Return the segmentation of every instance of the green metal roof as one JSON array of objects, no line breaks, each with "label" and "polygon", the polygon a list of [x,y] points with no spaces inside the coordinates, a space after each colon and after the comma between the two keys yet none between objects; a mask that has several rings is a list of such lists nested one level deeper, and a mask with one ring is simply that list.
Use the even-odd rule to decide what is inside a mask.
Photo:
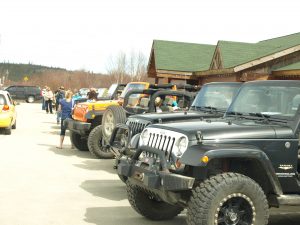
[{"label": "green metal roof", "polygon": [[224,68],[229,68],[249,62],[272,54],[297,45],[300,45],[300,33],[290,35],[281,37],[267,40],[256,43],[244,43],[240,42],[220,41],[218,42],[218,46],[220,49]]},{"label": "green metal roof", "polygon": [[282,67],[275,70],[273,71],[279,71],[294,70],[300,70],[300,62],[295,62],[297,63],[291,64],[287,66]]},{"label": "green metal roof", "polygon": [[170,41],[154,40],[153,45],[156,69],[163,70],[193,72],[197,71],[208,70],[212,59],[215,48],[215,45],[210,45],[189,43],[177,42]]}]

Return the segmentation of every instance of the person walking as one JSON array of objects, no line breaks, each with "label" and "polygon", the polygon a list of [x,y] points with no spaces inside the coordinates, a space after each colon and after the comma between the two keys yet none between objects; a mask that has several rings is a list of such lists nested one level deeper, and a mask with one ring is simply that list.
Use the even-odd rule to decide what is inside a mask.
[{"label": "person walking", "polygon": [[57,91],[55,95],[56,102],[55,103],[56,116],[57,124],[59,124],[61,117],[61,112],[59,111],[58,110],[59,105],[61,100],[65,98],[65,93],[64,88],[62,85]]},{"label": "person walking", "polygon": [[47,87],[46,85],[42,90],[42,110],[45,110],[46,109],[45,104],[45,95]]},{"label": "person walking", "polygon": [[[60,139],[59,146],[56,148],[62,149],[64,139],[67,127],[64,124],[64,120],[68,118],[71,118],[72,106],[72,97],[73,93],[69,90],[65,92],[65,98],[60,101],[58,109],[61,113],[61,124]],[[74,146],[70,147],[73,148],[73,147]]]},{"label": "person walking", "polygon": [[54,96],[52,91],[51,91],[50,87],[47,87],[46,91],[44,96],[45,102],[46,113],[49,113],[49,110],[52,115],[53,113],[52,108],[52,104]]}]

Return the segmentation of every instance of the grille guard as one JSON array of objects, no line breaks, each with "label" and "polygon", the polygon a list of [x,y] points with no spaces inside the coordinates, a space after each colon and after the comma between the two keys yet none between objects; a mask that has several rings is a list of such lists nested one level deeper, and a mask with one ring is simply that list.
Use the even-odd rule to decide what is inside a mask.
[{"label": "grille guard", "polygon": [[[119,123],[120,124],[116,124],[116,126],[113,131],[109,142],[110,147],[113,149],[113,152],[119,152],[119,153],[123,152],[127,149],[131,139],[132,134],[131,129],[128,125]],[[120,132],[125,133],[127,130],[128,132],[128,137],[125,146],[121,146],[121,145],[117,143],[120,143],[116,141],[116,138],[117,134],[121,129],[122,131]]]},{"label": "grille guard", "polygon": [[[173,173],[168,170],[167,165],[167,160],[165,156],[164,157],[164,152],[147,146],[139,147],[132,158],[121,158],[118,167],[118,174],[124,176],[128,177],[130,181],[136,183],[137,185],[141,185],[150,189],[158,189],[162,188],[169,191],[177,191],[188,190],[192,189],[195,179],[195,178],[190,177]],[[135,164],[138,158],[143,151],[145,151],[156,154],[160,157],[160,163],[162,170],[158,171],[151,171],[138,166]]]}]

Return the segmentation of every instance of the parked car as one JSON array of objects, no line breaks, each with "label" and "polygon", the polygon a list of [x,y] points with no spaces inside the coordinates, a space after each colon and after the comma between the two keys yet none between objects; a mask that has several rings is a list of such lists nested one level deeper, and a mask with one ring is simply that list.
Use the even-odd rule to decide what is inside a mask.
[{"label": "parked car", "polygon": [[35,86],[16,85],[12,86],[8,86],[10,87],[6,88],[6,91],[8,91],[13,99],[25,100],[25,101],[29,103],[33,103],[35,101],[40,100],[42,99],[42,95],[40,87],[36,86]]},{"label": "parked car", "polygon": [[228,109],[224,118],[180,123],[158,124],[150,125],[143,130],[135,147],[135,154],[131,157],[121,157],[118,167],[118,175],[128,177],[127,186],[128,199],[132,207],[140,214],[150,219],[157,220],[170,219],[178,215],[183,209],[187,207],[187,225],[194,225],[199,224],[204,225],[243,224],[264,225],[268,224],[269,212],[269,207],[294,206],[300,206],[300,170],[299,147],[300,113],[300,81],[280,81],[256,81],[243,84],[236,97]]},{"label": "parked car", "polygon": [[1,90],[0,91],[0,128],[3,129],[4,129],[5,134],[10,135],[11,133],[11,129],[16,129],[16,115],[15,104],[10,95],[9,92]]}]

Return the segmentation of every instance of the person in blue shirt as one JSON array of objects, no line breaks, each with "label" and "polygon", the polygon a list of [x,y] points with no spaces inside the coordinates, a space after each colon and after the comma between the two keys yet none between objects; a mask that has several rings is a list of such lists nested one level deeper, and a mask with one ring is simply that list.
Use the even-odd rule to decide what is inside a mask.
[{"label": "person in blue shirt", "polygon": [[62,85],[56,92],[55,95],[56,103],[55,101],[56,116],[57,114],[56,121],[57,119],[57,124],[59,124],[61,118],[61,114],[59,110],[58,112],[58,108],[61,100],[65,97],[65,93],[64,88]]},{"label": "person in blue shirt", "polygon": [[[61,115],[61,124],[60,141],[59,146],[56,148],[62,149],[62,147],[66,131],[67,127],[65,126],[64,125],[64,120],[68,118],[71,118],[72,106],[72,97],[73,93],[69,90],[65,93],[65,98],[60,101],[58,111],[60,111]],[[73,146],[72,147],[73,149]]]}]

